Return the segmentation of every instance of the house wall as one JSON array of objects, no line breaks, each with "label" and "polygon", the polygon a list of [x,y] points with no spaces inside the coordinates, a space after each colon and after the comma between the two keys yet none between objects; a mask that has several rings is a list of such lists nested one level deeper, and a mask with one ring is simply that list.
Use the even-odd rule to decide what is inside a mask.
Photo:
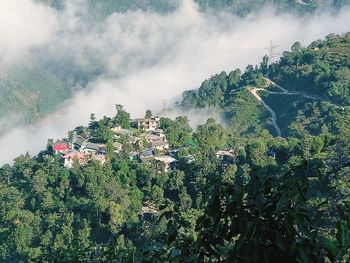
[{"label": "house wall", "polygon": [[169,145],[167,144],[168,145],[163,145],[154,147],[154,149],[158,150],[159,151],[163,151],[169,149]]},{"label": "house wall", "polygon": [[138,128],[142,126],[143,126],[145,130],[154,131],[158,128],[158,122],[156,121],[151,121],[149,122],[139,122],[138,124]]}]

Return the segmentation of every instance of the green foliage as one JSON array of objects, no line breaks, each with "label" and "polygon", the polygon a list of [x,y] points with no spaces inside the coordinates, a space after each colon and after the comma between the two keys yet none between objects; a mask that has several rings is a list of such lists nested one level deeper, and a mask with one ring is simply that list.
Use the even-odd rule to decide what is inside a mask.
[{"label": "green foliage", "polygon": [[116,107],[117,113],[114,119],[115,124],[120,126],[125,129],[131,128],[130,127],[130,114],[124,110],[123,106],[119,104],[116,104]]},{"label": "green foliage", "polygon": [[11,113],[22,115],[22,121],[31,122],[35,121],[56,109],[59,104],[70,97],[71,91],[66,83],[49,71],[44,69],[39,65],[24,65],[14,65],[8,69],[4,69],[3,73],[5,77],[2,78],[0,84],[0,117]]},{"label": "green foliage", "polygon": [[[319,163],[315,167],[317,156],[310,157],[309,161],[300,161],[295,164],[294,155],[299,153],[295,148],[295,139],[288,141],[271,138],[257,138],[246,146],[246,151],[248,164],[239,163],[238,167],[232,166],[221,175],[206,183],[204,194],[206,198],[204,214],[197,219],[196,232],[192,239],[182,239],[180,233],[181,228],[180,211],[169,207],[171,211],[166,211],[162,214],[169,219],[168,238],[168,261],[173,255],[172,251],[178,251],[175,258],[180,261],[199,262],[276,262],[280,261],[293,262],[345,262],[349,259],[350,240],[349,207],[347,196],[342,194],[338,208],[327,206],[334,200],[331,191],[332,186],[324,178],[333,178],[334,166],[330,164],[320,175],[320,170],[323,165]],[[314,142],[319,141],[318,154],[327,151],[320,139],[315,138]],[[276,155],[274,160],[266,154],[267,147],[274,148]],[[311,201],[320,196],[325,197],[324,201],[312,205]],[[336,221],[329,213],[336,215]],[[253,169],[241,169],[247,166]]]},{"label": "green foliage", "polygon": [[[249,66],[243,74],[238,70],[213,76],[204,82],[198,90],[184,92],[181,107],[214,108],[221,112],[229,124],[227,128],[212,119],[192,130],[187,117],[181,116],[173,120],[162,117],[161,125],[172,148],[177,149],[177,171],[169,173],[160,172],[155,161],[144,162],[129,159],[126,136],[119,138],[125,147],[120,155],[113,154],[113,137],[110,128],[116,125],[126,128],[130,128],[130,116],[121,105],[116,105],[117,113],[114,118],[104,117],[98,121],[93,113],[88,127],[77,127],[74,132],[106,145],[109,158],[105,164],[92,160],[81,166],[77,161],[71,169],[64,168],[61,158],[45,151],[33,158],[26,154],[15,159],[13,164],[0,167],[0,261],[7,262],[257,262],[348,262],[350,257],[350,110],[346,107],[349,67],[346,52],[349,34],[342,36],[331,35],[324,41],[318,41],[303,49],[298,42],[276,63],[269,66],[266,56],[259,67]],[[268,131],[267,121],[270,117],[248,89],[253,86],[265,87],[268,91],[261,91],[263,100],[275,110],[278,122],[289,137],[273,137]],[[282,91],[277,87],[267,87],[264,75],[272,77],[296,93]],[[229,162],[217,157],[218,150],[230,150]],[[70,142],[74,133],[69,133]]]},{"label": "green foliage", "polygon": [[[291,126],[299,117],[305,109],[307,102],[310,105],[315,102],[314,100],[305,98],[299,95],[289,95],[271,94],[264,92],[260,92],[259,94],[268,105],[276,112],[278,125],[281,127],[282,134],[286,136],[290,134],[291,130]],[[303,127],[305,128],[305,123],[303,123]]]},{"label": "green foliage", "polygon": [[316,0],[302,1],[302,2],[290,0],[279,0],[277,1],[269,0],[251,1],[225,0],[195,0],[203,10],[211,9],[218,10],[222,10],[229,11],[236,14],[240,16],[244,16],[256,11],[262,8],[267,4],[272,5],[276,8],[278,12],[287,12],[300,14],[311,13],[317,10],[317,8],[338,8],[349,2],[345,1],[338,1]]},{"label": "green foliage", "polygon": [[101,143],[105,143],[109,141],[113,141],[113,134],[111,130],[113,123],[112,119],[105,116],[100,121],[96,122],[93,121],[93,122],[92,126],[90,123],[90,127],[92,128],[91,138],[92,136],[91,141],[93,141]]},{"label": "green foliage", "polygon": [[231,92],[233,90],[237,88],[241,73],[239,69],[237,69],[229,74],[229,75],[225,72],[213,76],[209,79],[203,82],[200,88],[196,91],[185,91],[183,94],[183,100],[181,104],[184,107],[196,107],[200,108],[211,107],[215,107],[222,106],[226,98]]},{"label": "green foliage", "polygon": [[203,82],[200,88],[197,90],[184,91],[183,95],[183,99],[180,106],[184,108],[214,108],[218,111],[231,127],[232,133],[239,135],[246,135],[259,132],[263,128],[267,128],[266,122],[267,114],[255,99],[244,87],[247,85],[264,85],[265,83],[259,70],[249,65],[243,75],[241,75],[241,71],[237,69],[229,73],[223,72],[218,75],[213,76],[209,79]]},{"label": "green foliage", "polygon": [[195,142],[203,149],[210,150],[214,149],[215,150],[222,149],[226,146],[228,138],[228,136],[227,132],[223,127],[221,124],[217,124],[214,119],[210,118],[212,119],[208,119],[207,123],[203,125],[198,126],[197,131],[194,135]]},{"label": "green foliage", "polygon": [[[178,170],[172,173],[161,173],[154,162],[142,163],[129,159],[127,155],[115,156],[103,165],[95,161],[82,165],[76,164],[69,170],[63,167],[59,157],[43,154],[33,158],[28,155],[18,157],[12,166],[3,166],[0,170],[0,256],[3,262],[32,262],[53,260],[63,262],[110,261],[181,262],[274,262],[283,260],[289,262],[340,262],[349,259],[349,217],[350,183],[347,177],[350,157],[348,115],[334,121],[339,128],[339,134],[333,136],[325,126],[319,134],[302,133],[296,138],[274,138],[265,129],[246,140],[233,138],[228,130],[211,118],[193,132],[193,140],[198,147],[188,147],[192,132],[186,117],[179,117],[174,120],[162,117],[161,124],[173,146],[181,148],[178,154]],[[78,128],[97,139],[103,139],[115,122],[107,116],[98,121],[92,113],[89,128]],[[221,161],[216,157],[216,150],[232,147],[234,163],[223,168]],[[164,210],[150,218],[140,212],[143,206]],[[129,118],[120,105],[121,116]],[[188,162],[187,156],[193,156],[194,162]]]},{"label": "green foliage", "polygon": [[185,146],[191,141],[192,135],[192,128],[190,127],[188,118],[184,116],[178,116],[174,121],[168,118],[161,118],[160,123],[160,128],[164,129],[167,139],[169,143],[172,147],[177,148]]},{"label": "green foliage", "polygon": [[308,187],[306,170],[302,167],[297,170],[283,176],[267,175],[257,176],[246,185],[242,185],[233,180],[227,184],[218,183],[214,187],[209,204],[204,215],[200,220],[199,228],[201,237],[197,244],[202,248],[199,258],[209,257],[218,260],[222,257],[225,261],[236,262],[276,262],[282,260],[288,262],[315,262],[317,254],[322,252],[320,247],[318,252],[314,251],[317,247],[315,229],[311,222],[311,215],[307,213],[305,192]]},{"label": "green foliage", "polygon": [[[263,75],[260,70],[256,66],[255,69],[252,65],[248,65],[244,73],[241,77],[240,84],[240,86],[256,86],[258,87],[265,86],[265,80],[263,79]],[[263,65],[262,70],[263,70],[264,67],[266,67],[266,65]],[[263,64],[268,62],[265,61],[264,63],[264,60],[263,63]],[[263,59],[266,59],[266,55]]]},{"label": "green foliage", "polygon": [[289,90],[294,90],[323,97],[333,102],[348,105],[350,95],[348,87],[349,87],[350,74],[349,63],[350,33],[343,35],[329,35],[325,41],[318,40],[312,43],[307,47],[303,49],[297,42],[292,46],[292,50],[284,52],[283,55],[278,63],[271,65],[270,76],[283,86]]},{"label": "green foliage", "polygon": [[152,111],[148,109],[147,111],[146,109],[145,118],[151,118],[153,116]]},{"label": "green foliage", "polygon": [[266,120],[269,118],[269,115],[250,93],[247,89],[242,89],[232,93],[226,102],[224,110],[224,118],[230,126],[230,130],[235,134],[242,136],[253,134],[257,134],[259,132],[264,128],[270,128],[270,127]]}]

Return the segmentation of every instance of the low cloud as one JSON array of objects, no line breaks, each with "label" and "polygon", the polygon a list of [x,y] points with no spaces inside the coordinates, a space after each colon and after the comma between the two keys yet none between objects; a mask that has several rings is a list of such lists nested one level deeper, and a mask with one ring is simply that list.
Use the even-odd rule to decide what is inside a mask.
[{"label": "low cloud", "polygon": [[23,56],[32,48],[45,44],[47,41],[51,40],[58,28],[57,12],[46,6],[34,2],[30,0],[3,0],[0,4],[0,69],[4,66],[9,64]]},{"label": "low cloud", "polygon": [[[61,138],[66,136],[68,130],[78,125],[87,123],[91,112],[96,113],[98,117],[115,114],[114,104],[121,104],[134,116],[143,116],[146,109],[150,109],[155,113],[160,112],[180,98],[182,91],[199,87],[202,81],[214,74],[239,68],[244,69],[247,64],[257,64],[266,53],[271,40],[278,47],[277,53],[288,50],[294,41],[300,41],[305,45],[329,34],[346,32],[350,23],[350,8],[344,8],[338,13],[319,13],[306,17],[298,17],[286,14],[276,14],[273,8],[268,6],[256,13],[243,18],[222,12],[216,14],[199,12],[197,6],[191,1],[185,1],[173,12],[165,15],[149,12],[135,11],[124,13],[114,13],[105,20],[92,23],[86,23],[86,8],[78,9],[77,1],[72,1],[68,8],[60,13],[56,19],[60,25],[59,30],[55,31],[54,21],[47,30],[48,34],[39,44],[46,43],[43,49],[33,51],[32,55],[43,54],[61,61],[69,58],[74,61],[74,65],[91,71],[100,70],[88,84],[86,89],[78,91],[59,111],[34,126],[17,127],[0,138],[0,144],[9,151],[0,153],[0,163],[10,162],[14,157],[27,151],[34,154],[44,147],[48,138]],[[203,121],[190,116],[193,122],[199,123]],[[47,9],[49,14],[54,11]]]}]

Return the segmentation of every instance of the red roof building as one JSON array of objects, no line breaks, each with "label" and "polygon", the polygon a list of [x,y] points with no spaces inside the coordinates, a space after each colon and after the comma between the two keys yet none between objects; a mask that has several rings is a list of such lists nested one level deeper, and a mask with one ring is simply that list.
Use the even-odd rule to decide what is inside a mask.
[{"label": "red roof building", "polygon": [[69,150],[69,148],[68,143],[57,143],[52,146],[52,147],[55,154],[59,153],[63,153]]},{"label": "red roof building", "polygon": [[73,167],[74,160],[78,160],[79,163],[82,164],[85,162],[85,155],[83,153],[77,152],[70,152],[62,157],[64,160],[64,166],[69,169]]}]

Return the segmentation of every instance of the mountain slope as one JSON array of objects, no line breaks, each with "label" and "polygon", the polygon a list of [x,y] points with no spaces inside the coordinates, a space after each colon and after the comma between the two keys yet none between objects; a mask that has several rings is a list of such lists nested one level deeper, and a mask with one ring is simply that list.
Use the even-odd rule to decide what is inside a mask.
[{"label": "mountain slope", "polygon": [[[268,60],[266,56],[259,67],[248,66],[243,75],[237,70],[228,74],[224,73],[214,76],[204,82],[198,90],[184,92],[181,106],[187,108],[193,107],[197,108],[214,107],[226,117],[227,122],[234,131],[242,135],[250,129],[249,120],[254,123],[253,127],[257,127],[257,122],[252,120],[258,120],[261,126],[267,128],[266,123],[271,123],[271,113],[263,109],[258,100],[253,101],[245,97],[244,103],[240,103],[243,90],[248,90],[254,87],[260,87],[257,92],[269,108],[275,112],[278,124],[284,136],[288,136],[301,122],[306,131],[316,134],[320,132],[323,126],[332,131],[337,131],[336,124],[341,116],[349,111],[350,93],[350,63],[348,57],[350,53],[350,34],[330,35],[324,40],[315,41],[307,47],[303,47],[297,42],[292,46],[292,50],[284,53],[279,62],[268,65]],[[312,120],[312,113],[321,112],[318,122],[323,125],[316,125]],[[280,84],[279,88],[264,76],[268,77]],[[234,108],[234,114],[226,114]]]},{"label": "mountain slope", "polygon": [[[300,64],[317,69],[322,60],[311,62],[303,56],[310,48],[297,48],[290,52],[300,59],[286,65],[284,59],[269,66],[266,56],[259,67],[248,66],[244,74],[237,69],[228,74],[223,72],[204,81],[199,89],[186,91],[179,106],[185,108],[215,109],[226,116],[227,128],[212,119],[192,130],[187,117],[181,115],[175,119],[153,117],[150,109],[146,113],[147,118],[132,121],[122,105],[117,105],[115,117],[105,116],[98,121],[93,113],[87,127],[79,126],[59,142],[48,141],[47,147],[36,156],[20,155],[13,164],[0,167],[0,261],[5,262],[228,262],[303,262],[350,262],[350,110],[346,104],[333,104],[327,91],[318,93],[317,88],[306,85],[295,88],[275,85],[268,77],[292,78],[289,69],[297,68],[295,78],[303,85],[303,76],[298,75]],[[319,48],[331,67],[328,76],[335,74],[342,54],[332,52],[331,61],[326,47],[323,51],[320,45],[327,47],[331,39],[319,42]],[[275,113],[284,137],[273,136],[265,128],[274,128],[268,124],[271,118],[266,105]],[[347,35],[335,36],[340,43],[348,42]],[[168,147],[157,148],[156,141]],[[174,165],[165,169],[168,160]],[[305,81],[311,73],[305,70]],[[323,81],[334,81],[332,77]],[[154,129],[145,132],[146,127]]]},{"label": "mountain slope", "polygon": [[0,116],[7,116],[10,114],[19,115],[23,121],[32,122],[37,120],[54,110],[61,103],[68,99],[71,93],[70,87],[63,81],[49,71],[44,70],[42,65],[28,64],[15,65],[3,72],[0,82]]},{"label": "mountain slope", "polygon": [[274,80],[289,90],[301,91],[323,97],[337,103],[346,105],[350,105],[350,44],[350,33],[341,36],[332,34],[327,37],[325,41],[318,40],[313,42],[306,48],[302,48],[298,42],[293,45],[291,52],[285,52],[281,58],[279,63],[272,65],[269,74]]}]

